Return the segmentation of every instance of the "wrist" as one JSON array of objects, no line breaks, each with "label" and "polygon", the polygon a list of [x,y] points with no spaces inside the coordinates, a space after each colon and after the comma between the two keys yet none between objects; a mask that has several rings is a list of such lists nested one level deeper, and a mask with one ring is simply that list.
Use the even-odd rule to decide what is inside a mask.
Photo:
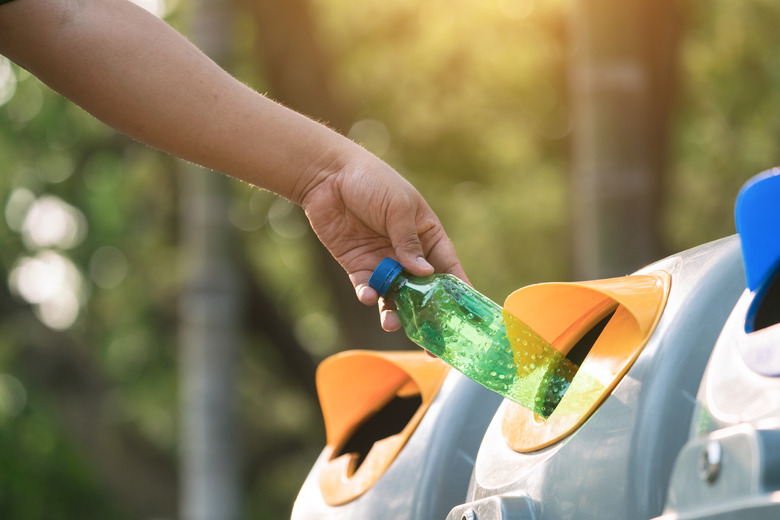
[{"label": "wrist", "polygon": [[314,191],[349,168],[349,165],[359,161],[359,154],[368,152],[343,136],[339,135],[340,141],[327,149],[315,158],[296,181],[288,198],[293,202],[301,206],[305,206],[306,201]]}]

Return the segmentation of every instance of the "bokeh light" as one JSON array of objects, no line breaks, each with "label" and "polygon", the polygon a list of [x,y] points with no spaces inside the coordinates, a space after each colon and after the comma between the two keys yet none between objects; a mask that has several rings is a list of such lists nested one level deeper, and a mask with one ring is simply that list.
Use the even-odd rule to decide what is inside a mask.
[{"label": "bokeh light", "polygon": [[372,153],[379,157],[384,156],[389,150],[391,143],[391,135],[386,125],[381,121],[374,119],[363,119],[353,124],[348,133],[348,137],[359,143]]},{"label": "bokeh light", "polygon": [[17,233],[22,231],[26,215],[35,200],[35,196],[33,192],[26,188],[17,188],[10,195],[6,204],[5,211],[5,217],[9,228]]},{"label": "bokeh light", "polygon": [[71,327],[79,316],[80,308],[86,296],[83,278],[79,271],[68,258],[54,251],[42,250],[34,256],[21,257],[11,271],[9,282],[12,290],[31,305],[36,315],[46,326],[56,330],[63,330]]},{"label": "bokeh light", "polygon": [[106,289],[110,289],[119,286],[126,276],[128,269],[128,263],[124,253],[120,250],[111,246],[104,246],[97,249],[92,255],[89,266],[89,275],[93,282],[99,287]]},{"label": "bokeh light", "polygon": [[12,99],[16,91],[16,86],[17,82],[11,62],[7,59],[1,56],[0,57],[0,107]]},{"label": "bokeh light", "polygon": [[295,335],[298,340],[308,352],[317,358],[322,359],[335,350],[337,346],[336,343],[339,337],[339,332],[338,325],[333,316],[319,312],[313,312],[304,316],[297,321],[295,325]]},{"label": "bokeh light", "polygon": [[60,183],[70,177],[73,173],[75,169],[74,159],[71,154],[62,151],[47,154],[37,161],[36,173],[40,179],[47,183],[52,184]]},{"label": "bokeh light", "polygon": [[298,239],[305,235],[309,228],[308,224],[303,214],[296,205],[283,198],[279,197],[272,203],[268,213],[268,222],[271,228],[274,233],[274,237],[286,241],[293,241]]},{"label": "bokeh light", "polygon": [[86,219],[81,211],[55,196],[45,195],[35,200],[29,207],[21,231],[26,246],[30,249],[56,247],[63,249],[70,249],[81,243],[86,236],[87,226]]},{"label": "bokeh light", "polygon": [[27,401],[27,393],[24,387],[20,381],[14,377],[8,374],[0,373],[0,418],[7,417],[13,417],[19,414],[24,408]]}]

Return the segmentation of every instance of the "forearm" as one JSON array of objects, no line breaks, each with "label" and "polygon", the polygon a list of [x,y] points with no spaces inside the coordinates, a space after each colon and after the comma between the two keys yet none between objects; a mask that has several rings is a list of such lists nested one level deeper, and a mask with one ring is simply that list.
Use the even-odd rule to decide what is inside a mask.
[{"label": "forearm", "polygon": [[17,0],[0,8],[0,52],[29,70],[50,86],[107,124],[146,144],[279,193],[299,203],[308,187],[323,168],[356,151],[355,145],[336,133],[259,95],[227,74],[168,25],[126,0],[91,0],[82,4],[68,0]]}]

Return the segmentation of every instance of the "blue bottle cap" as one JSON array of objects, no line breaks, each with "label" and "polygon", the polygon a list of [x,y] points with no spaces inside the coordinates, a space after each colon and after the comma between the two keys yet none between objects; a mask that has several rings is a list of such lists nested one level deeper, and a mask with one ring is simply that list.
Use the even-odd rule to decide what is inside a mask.
[{"label": "blue bottle cap", "polygon": [[391,258],[387,257],[381,261],[372,274],[369,280],[368,285],[379,293],[380,296],[384,296],[392,283],[402,270],[402,266],[396,261]]}]

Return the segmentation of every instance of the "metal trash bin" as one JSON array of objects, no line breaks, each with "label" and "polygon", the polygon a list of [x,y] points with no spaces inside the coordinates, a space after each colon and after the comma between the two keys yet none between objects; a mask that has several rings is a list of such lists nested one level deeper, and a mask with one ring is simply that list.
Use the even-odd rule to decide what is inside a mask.
[{"label": "metal trash bin", "polygon": [[[650,519],[660,514],[665,504],[666,492],[675,457],[687,439],[699,381],[721,328],[744,287],[738,238],[732,237],[698,247],[660,261],[635,273],[641,275],[660,271],[668,274],[671,282],[663,313],[637,356],[597,408],[591,410],[582,423],[551,443],[519,450],[507,441],[507,421],[520,421],[518,428],[527,428],[535,417],[511,415],[512,404],[504,401],[487,430],[479,451],[466,500],[449,513],[447,520],[476,519],[480,520],[561,519],[575,518],[579,520],[612,518]],[[606,327],[585,357],[597,355]],[[530,428],[544,428],[546,424],[540,422]],[[546,312],[556,313],[555,303]]]},{"label": "metal trash bin", "polygon": [[728,319],[718,339],[699,388],[688,441],[677,458],[669,489],[663,520],[738,518],[744,520],[780,518],[780,372],[780,213],[780,169],[763,172],[744,186],[737,200],[736,213],[737,229],[741,238],[747,286]]},{"label": "metal trash bin", "polygon": [[[293,520],[332,519],[411,519],[426,520],[445,517],[450,508],[463,501],[477,450],[485,430],[502,398],[491,392],[423,352],[389,352],[350,351],[329,358],[318,369],[317,381],[328,437],[328,445],[315,463],[296,500],[292,515]],[[394,430],[365,431],[364,427],[377,417],[383,423],[397,426]],[[340,419],[334,416],[339,411],[353,414],[348,419]],[[412,399],[407,405],[397,403],[406,399]]]}]

